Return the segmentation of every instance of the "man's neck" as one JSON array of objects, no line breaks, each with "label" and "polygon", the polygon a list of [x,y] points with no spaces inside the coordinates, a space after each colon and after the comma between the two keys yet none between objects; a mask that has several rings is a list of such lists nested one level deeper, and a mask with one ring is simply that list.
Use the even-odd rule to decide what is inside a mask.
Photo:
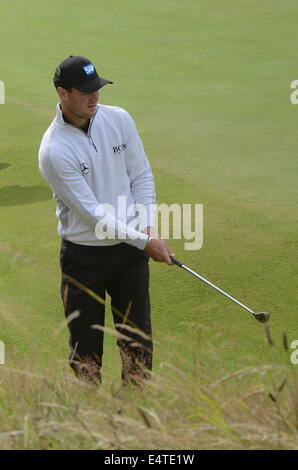
[{"label": "man's neck", "polygon": [[77,127],[82,128],[83,130],[87,129],[88,130],[90,119],[81,118],[77,116],[72,113],[61,103],[60,106],[62,112],[63,118],[66,122],[74,125]]}]

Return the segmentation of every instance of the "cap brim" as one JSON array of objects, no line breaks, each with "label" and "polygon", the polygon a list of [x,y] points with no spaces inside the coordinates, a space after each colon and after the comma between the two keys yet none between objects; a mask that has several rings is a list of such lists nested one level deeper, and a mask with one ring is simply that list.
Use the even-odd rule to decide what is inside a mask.
[{"label": "cap brim", "polygon": [[73,86],[80,91],[89,93],[96,91],[101,88],[107,84],[112,84],[114,83],[110,81],[101,77],[98,77],[88,82],[83,85],[79,86]]}]

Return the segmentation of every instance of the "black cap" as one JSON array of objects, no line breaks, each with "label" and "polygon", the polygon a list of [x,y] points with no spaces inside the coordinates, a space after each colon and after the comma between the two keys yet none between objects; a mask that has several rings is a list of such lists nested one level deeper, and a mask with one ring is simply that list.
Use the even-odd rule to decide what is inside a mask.
[{"label": "black cap", "polygon": [[61,63],[56,69],[55,74],[53,79],[55,87],[74,88],[84,92],[92,92],[97,90],[108,84],[114,83],[101,77],[99,77],[94,66],[90,60],[84,57],[71,55]]}]

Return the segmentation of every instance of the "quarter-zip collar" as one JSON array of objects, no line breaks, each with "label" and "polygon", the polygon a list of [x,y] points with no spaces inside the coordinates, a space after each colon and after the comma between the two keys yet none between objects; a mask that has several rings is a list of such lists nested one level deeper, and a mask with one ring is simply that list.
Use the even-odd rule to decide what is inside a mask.
[{"label": "quarter-zip collar", "polygon": [[97,107],[94,116],[90,119],[89,124],[88,130],[87,134],[84,130],[77,126],[71,123],[67,122],[63,119],[63,114],[60,105],[62,103],[58,103],[56,109],[56,122],[59,126],[63,127],[65,126],[69,126],[81,132],[88,138],[90,143],[92,144],[95,149],[97,153],[99,153],[91,134],[92,126],[93,123],[96,115],[98,111],[99,106],[97,103]]}]

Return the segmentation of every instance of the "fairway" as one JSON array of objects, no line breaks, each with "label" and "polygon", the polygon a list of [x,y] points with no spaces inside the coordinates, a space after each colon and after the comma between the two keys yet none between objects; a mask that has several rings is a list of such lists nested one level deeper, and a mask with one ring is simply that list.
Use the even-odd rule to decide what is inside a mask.
[{"label": "fairway", "polygon": [[[296,50],[298,5],[292,0],[214,0],[112,1],[2,0],[1,5],[0,52],[1,58],[0,79],[5,85],[5,104],[1,104],[0,177],[1,230],[0,239],[0,340],[5,343],[6,365],[14,367],[25,364],[31,369],[45,373],[64,367],[67,375],[68,337],[60,296],[59,239],[52,193],[38,171],[37,155],[42,136],[52,120],[58,100],[52,81],[56,66],[70,54],[87,56],[92,60],[101,75],[115,82],[100,91],[99,103],[124,107],[134,118],[154,173],[158,204],[204,204],[204,246],[198,251],[184,251],[184,240],[168,240],[169,245],[179,260],[255,311],[270,311],[270,332],[280,354],[269,352],[263,325],[247,312],[176,266],[168,266],[150,261],[150,273],[154,353],[153,371],[159,371],[162,363],[170,363],[188,371],[198,368],[204,377],[216,378],[239,367],[258,365],[262,359],[286,365],[290,365],[290,354],[282,351],[281,335],[286,332],[289,343],[298,339],[297,292],[297,180],[298,174],[297,107],[290,102],[291,82],[298,79],[298,63]],[[114,337],[106,333],[103,362],[103,383],[120,382],[120,358]],[[106,326],[112,327],[111,311],[107,307]]]}]

